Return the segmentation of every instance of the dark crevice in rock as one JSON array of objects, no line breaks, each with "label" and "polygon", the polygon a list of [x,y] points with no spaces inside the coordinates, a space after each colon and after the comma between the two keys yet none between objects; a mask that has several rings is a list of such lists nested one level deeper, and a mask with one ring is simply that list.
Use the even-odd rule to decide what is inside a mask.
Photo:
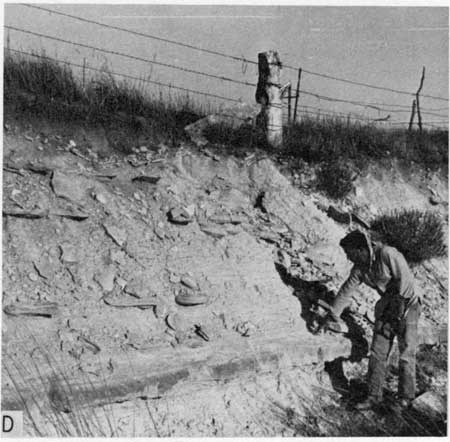
[{"label": "dark crevice in rock", "polygon": [[257,195],[254,206],[255,209],[258,209],[262,211],[260,212],[267,213],[267,211],[263,203],[265,195],[265,194],[264,190]]}]

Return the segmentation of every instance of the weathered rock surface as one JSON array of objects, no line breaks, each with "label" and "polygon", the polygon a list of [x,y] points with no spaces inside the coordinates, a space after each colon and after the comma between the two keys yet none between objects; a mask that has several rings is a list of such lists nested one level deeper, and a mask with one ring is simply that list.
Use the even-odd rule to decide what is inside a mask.
[{"label": "weathered rock surface", "polygon": [[[337,242],[346,233],[346,225],[337,224],[317,207],[314,197],[293,187],[269,159],[257,159],[249,165],[232,158],[215,158],[181,149],[175,156],[168,153],[157,164],[138,151],[129,164],[130,157],[97,160],[94,166],[77,155],[67,153],[38,163],[28,154],[30,143],[22,140],[23,148],[16,156],[16,164],[26,165],[31,159],[41,168],[25,169],[24,174],[4,173],[5,180],[6,198],[30,211],[45,207],[44,215],[37,218],[5,217],[3,241],[4,259],[4,305],[44,302],[57,302],[58,310],[51,318],[4,315],[5,355],[24,362],[31,352],[42,359],[44,378],[53,370],[35,348],[39,348],[62,363],[66,374],[76,385],[75,397],[94,404],[108,402],[108,393],[117,401],[159,397],[185,387],[196,388],[199,382],[227,382],[240,376],[252,376],[308,364],[321,370],[325,361],[349,356],[350,340],[332,335],[314,336],[307,331],[301,304],[294,294],[295,283],[314,297],[318,283],[336,291],[351,268]],[[445,263],[436,261],[431,268],[417,270],[417,276],[426,296],[424,312],[432,327],[445,320]],[[364,317],[371,314],[377,295],[363,288],[355,294],[353,307]],[[190,221],[185,224],[171,223],[167,215],[173,207],[183,207]],[[196,305],[179,305],[175,300],[184,293],[202,296],[206,301]],[[6,403],[18,400],[7,373],[2,374]],[[77,210],[80,205],[86,215],[82,223],[74,218],[50,215],[59,211]],[[39,385],[37,373],[18,373],[25,378],[24,393],[33,395],[31,386]],[[94,388],[87,388],[79,373],[94,375]],[[159,177],[152,180],[133,180],[136,176]],[[57,147],[68,145],[69,140],[56,140]],[[112,390],[104,391],[104,374]],[[432,310],[436,302],[440,303],[439,311]],[[53,147],[47,145],[49,159]]]},{"label": "weathered rock surface", "polygon": [[445,420],[446,418],[447,409],[446,402],[443,396],[433,391],[429,391],[417,397],[412,403],[412,407],[416,410],[422,413],[429,418],[439,421]]}]

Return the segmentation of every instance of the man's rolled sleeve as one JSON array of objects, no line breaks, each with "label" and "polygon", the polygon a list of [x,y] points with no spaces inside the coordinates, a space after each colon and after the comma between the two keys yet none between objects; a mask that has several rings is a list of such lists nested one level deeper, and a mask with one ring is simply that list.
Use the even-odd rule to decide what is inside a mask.
[{"label": "man's rolled sleeve", "polygon": [[361,270],[354,265],[349,276],[343,284],[339,290],[332,304],[333,314],[338,317],[342,314],[343,310],[350,305],[352,295],[356,287],[360,285],[362,281]]}]

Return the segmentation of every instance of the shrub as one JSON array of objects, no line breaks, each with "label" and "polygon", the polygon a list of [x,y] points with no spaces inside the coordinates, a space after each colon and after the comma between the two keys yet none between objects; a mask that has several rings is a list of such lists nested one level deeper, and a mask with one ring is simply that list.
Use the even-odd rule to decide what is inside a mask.
[{"label": "shrub", "polygon": [[344,197],[353,190],[353,174],[351,168],[343,162],[336,161],[338,162],[326,162],[319,170],[317,176],[317,186],[319,190],[322,190],[331,197],[336,199],[340,199]]},{"label": "shrub", "polygon": [[383,242],[396,248],[403,254],[408,262],[412,264],[418,264],[423,261],[435,257],[440,257],[446,255],[446,249],[444,238],[443,223],[438,214],[434,212],[425,212],[415,209],[408,209],[404,210],[396,210],[389,214],[385,214],[375,219],[370,228],[378,234]]}]

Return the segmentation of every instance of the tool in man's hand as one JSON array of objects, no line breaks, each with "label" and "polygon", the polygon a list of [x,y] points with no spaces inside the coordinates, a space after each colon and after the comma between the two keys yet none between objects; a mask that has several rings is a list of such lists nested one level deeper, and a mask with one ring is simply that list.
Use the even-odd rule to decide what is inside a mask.
[{"label": "tool in man's hand", "polygon": [[342,320],[338,319],[333,315],[332,311],[332,307],[322,299],[315,299],[311,308],[311,312],[313,316],[313,318],[309,326],[310,331],[314,334],[318,334],[322,331],[329,331],[337,333],[342,333],[344,334],[348,332],[348,327]]}]

